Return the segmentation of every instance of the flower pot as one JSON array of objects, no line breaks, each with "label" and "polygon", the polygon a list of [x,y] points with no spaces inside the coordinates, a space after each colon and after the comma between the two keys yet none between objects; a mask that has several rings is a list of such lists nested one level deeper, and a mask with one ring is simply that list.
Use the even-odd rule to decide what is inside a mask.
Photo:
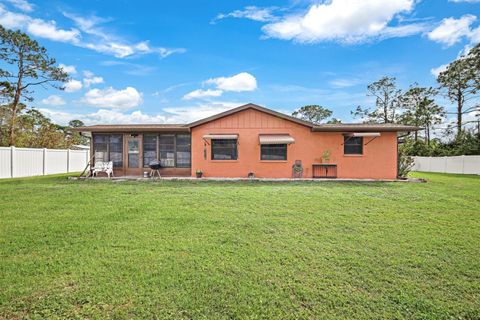
[{"label": "flower pot", "polygon": [[203,173],[201,172],[196,172],[196,178],[202,178]]}]

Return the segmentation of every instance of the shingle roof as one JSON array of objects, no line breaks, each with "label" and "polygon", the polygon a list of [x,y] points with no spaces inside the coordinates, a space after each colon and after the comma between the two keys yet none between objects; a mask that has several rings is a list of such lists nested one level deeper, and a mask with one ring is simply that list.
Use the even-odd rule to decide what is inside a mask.
[{"label": "shingle roof", "polygon": [[385,123],[381,124],[371,123],[362,124],[364,123],[349,123],[345,124],[325,124],[315,125],[312,129],[312,131],[319,132],[343,132],[347,131],[352,132],[352,131],[363,132],[370,132],[374,131],[385,132],[389,131],[392,132],[402,132],[417,131],[421,129],[420,127],[399,124]]},{"label": "shingle roof", "polygon": [[249,103],[215,115],[187,124],[138,124],[116,125],[96,125],[73,128],[74,131],[95,132],[119,132],[132,131],[155,132],[167,131],[188,132],[192,128],[229,115],[248,109],[253,109],[290,121],[309,127],[312,131],[319,132],[354,132],[352,131],[367,132],[377,131],[384,132],[404,132],[417,131],[422,129],[418,127],[399,124],[367,124],[359,123],[337,124],[316,124],[306,121],[269,109],[260,106],[252,103]]},{"label": "shingle roof", "polygon": [[71,129],[75,131],[88,132],[114,132],[137,131],[149,132],[170,131],[189,132],[190,128],[185,124],[127,124],[125,125],[96,125],[73,128]]}]

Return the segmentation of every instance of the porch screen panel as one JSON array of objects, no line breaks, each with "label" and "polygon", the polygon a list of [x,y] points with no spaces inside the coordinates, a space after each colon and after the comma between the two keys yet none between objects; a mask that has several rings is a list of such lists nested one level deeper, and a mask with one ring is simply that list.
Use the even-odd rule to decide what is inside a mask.
[{"label": "porch screen panel", "polygon": [[109,138],[109,161],[112,161],[114,167],[122,167],[123,165],[123,136],[121,135],[110,135]]},{"label": "porch screen panel", "polygon": [[187,168],[191,167],[191,136],[188,134],[179,134],[176,138],[176,158],[177,162],[175,166],[183,168]]},{"label": "porch screen panel", "polygon": [[143,144],[143,158],[144,164],[143,162],[144,167],[148,167],[151,162],[157,160],[157,135],[144,135]]},{"label": "porch screen panel", "polygon": [[94,155],[95,162],[102,161],[107,162],[105,161],[109,161],[108,146],[109,135],[94,135],[93,139]]},{"label": "porch screen panel", "polygon": [[171,134],[173,135],[160,135],[159,140],[159,148],[160,162],[162,167],[174,167],[175,165],[175,135]]}]

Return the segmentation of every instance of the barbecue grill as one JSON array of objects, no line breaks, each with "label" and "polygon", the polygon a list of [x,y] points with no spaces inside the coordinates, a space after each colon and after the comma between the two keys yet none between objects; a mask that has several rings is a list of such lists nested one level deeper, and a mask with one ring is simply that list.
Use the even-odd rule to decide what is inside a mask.
[{"label": "barbecue grill", "polygon": [[158,176],[159,177],[161,177],[159,169],[161,168],[161,165],[159,161],[156,160],[149,163],[150,173],[150,177],[155,177],[156,173]]}]

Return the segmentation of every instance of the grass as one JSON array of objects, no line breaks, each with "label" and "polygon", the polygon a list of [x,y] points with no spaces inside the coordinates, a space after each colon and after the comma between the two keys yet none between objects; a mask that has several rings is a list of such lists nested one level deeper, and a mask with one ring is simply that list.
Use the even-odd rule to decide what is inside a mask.
[{"label": "grass", "polygon": [[61,176],[6,180],[0,180],[0,318],[96,318],[213,319],[326,319],[341,318],[374,319],[480,319],[480,177],[469,176],[416,173],[415,177],[426,177],[430,183],[358,183],[326,182],[322,183],[140,182],[70,181]]}]

